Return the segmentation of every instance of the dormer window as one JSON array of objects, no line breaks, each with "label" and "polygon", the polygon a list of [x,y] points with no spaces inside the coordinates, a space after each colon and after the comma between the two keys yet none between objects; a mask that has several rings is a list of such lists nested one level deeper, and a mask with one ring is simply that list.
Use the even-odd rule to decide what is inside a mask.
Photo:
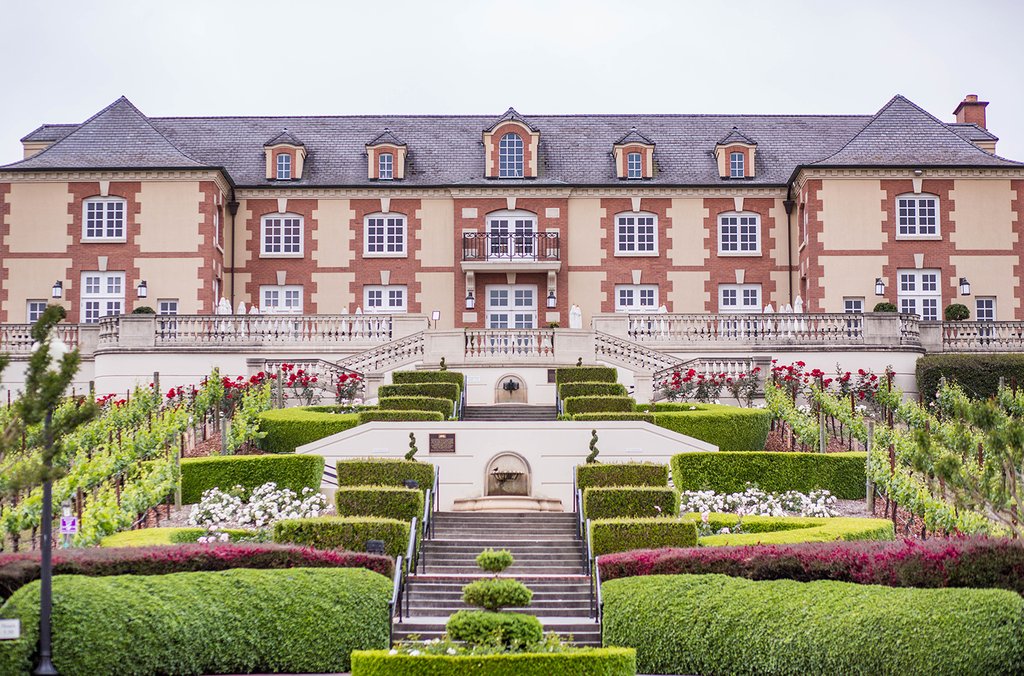
[{"label": "dormer window", "polygon": [[642,172],[642,155],[638,152],[630,152],[627,156],[627,178],[632,179],[640,179],[643,177]]},{"label": "dormer window", "polygon": [[276,160],[276,180],[290,180],[292,175],[292,170],[291,155],[283,152],[277,155]]},{"label": "dormer window", "polygon": [[378,155],[378,178],[382,180],[393,180],[393,154],[388,152],[383,152]]},{"label": "dormer window", "polygon": [[633,180],[648,179],[653,178],[653,155],[655,147],[654,142],[640,133],[634,126],[629,132],[614,143],[612,147],[616,178]]},{"label": "dormer window", "polygon": [[366,144],[368,175],[369,180],[396,181],[404,179],[404,172],[408,146],[386,127],[383,132]]},{"label": "dormer window", "polygon": [[730,153],[730,178],[745,178],[745,156],[744,152],[734,151]]},{"label": "dormer window", "polygon": [[506,178],[522,178],[524,174],[524,144],[521,136],[513,132],[502,135],[499,145],[499,177]]}]

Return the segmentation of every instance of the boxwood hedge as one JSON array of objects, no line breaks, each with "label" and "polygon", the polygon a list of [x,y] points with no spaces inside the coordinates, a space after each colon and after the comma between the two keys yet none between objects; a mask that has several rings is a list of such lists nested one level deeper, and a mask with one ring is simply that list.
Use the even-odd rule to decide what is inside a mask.
[{"label": "boxwood hedge", "polygon": [[392,397],[423,397],[444,398],[454,402],[459,401],[461,389],[458,384],[446,382],[426,382],[422,383],[410,383],[383,385],[379,387],[378,394],[379,398]]},{"label": "boxwood hedge", "polygon": [[556,384],[560,386],[565,383],[594,382],[616,383],[618,380],[617,370],[613,367],[593,366],[586,365],[582,366],[562,368],[556,369]]},{"label": "boxwood hedge", "polygon": [[655,674],[1012,674],[1024,671],[1024,598],[1005,590],[891,588],[832,581],[798,582],[788,580],[754,581],[721,575],[658,575],[611,580],[602,586],[604,602],[603,639],[605,643],[636,648],[639,672]]},{"label": "boxwood hedge", "polygon": [[576,484],[579,489],[594,487],[646,486],[668,486],[669,466],[659,464],[640,462],[607,464],[598,462],[576,466]]},{"label": "boxwood hedge", "polygon": [[[146,547],[150,546],[192,543],[196,543],[199,537],[208,534],[207,528],[191,527],[157,527],[123,531],[103,538],[100,543],[101,547],[113,548],[118,547]],[[220,532],[227,533],[231,541],[256,537],[256,531],[242,529],[224,529]]]},{"label": "boxwood hedge", "polygon": [[434,479],[434,467],[433,463],[386,458],[360,458],[362,459],[340,460],[336,465],[338,486],[363,486],[378,485],[403,487],[406,480],[416,480],[421,490],[432,488]]},{"label": "boxwood hedge", "polygon": [[840,499],[863,499],[865,495],[865,452],[830,453],[768,452],[695,452],[674,455],[671,462],[674,485],[681,491],[710,490],[720,493],[742,492],[748,482],[770,492],[782,492],[794,490],[806,493],[815,489],[826,489]]},{"label": "boxwood hedge", "polygon": [[563,399],[571,397],[582,396],[626,396],[628,393],[624,385],[616,382],[568,382],[558,386],[559,397]]},{"label": "boxwood hedge", "polygon": [[600,519],[591,522],[591,532],[593,552],[594,556],[640,549],[667,547],[696,547],[698,533],[696,523],[690,518],[653,517],[633,519]]},{"label": "boxwood hedge", "polygon": [[[884,519],[849,517],[818,518],[814,517],[785,517],[745,516],[742,520],[742,533],[704,536],[698,539],[700,546],[771,544],[781,544],[805,542],[872,540],[891,540],[895,537],[892,521]],[[708,523],[715,533],[725,527],[732,529],[740,519],[736,514],[724,513],[710,513]],[[686,515],[696,520],[702,517],[698,514]]]},{"label": "boxwood hedge", "polygon": [[393,410],[435,411],[442,414],[445,419],[452,418],[454,411],[454,403],[447,398],[403,396],[404,397],[383,397],[378,400],[378,408],[382,410]]},{"label": "boxwood hedge", "polygon": [[[53,583],[53,652],[55,668],[67,676],[98,674],[201,674],[271,672],[321,673],[348,670],[353,649],[386,649],[389,635],[388,603],[393,583],[380,574],[361,569],[298,568],[285,570],[256,570],[248,569],[149,576],[88,577],[69,575],[55,576]],[[40,583],[34,581],[18,590],[0,609],[0,617],[21,619],[22,639],[0,642],[0,674],[29,674],[38,636]]]},{"label": "boxwood hedge", "polygon": [[352,654],[352,676],[472,676],[553,676],[635,676],[637,670],[636,651],[631,648],[608,647],[572,650],[558,653],[501,653],[485,655],[423,655],[391,654],[387,651],[357,651]]},{"label": "boxwood hedge", "polygon": [[442,371],[417,370],[413,371],[397,371],[392,373],[392,384],[411,384],[440,382],[445,383],[453,383],[459,386],[460,390],[465,388],[464,374],[456,371]]},{"label": "boxwood hedge", "polygon": [[586,519],[604,519],[626,517],[676,516],[679,511],[679,494],[671,487],[591,487],[583,491],[583,510]]},{"label": "boxwood hedge", "polygon": [[442,422],[446,417],[441,413],[436,411],[406,410],[382,410],[377,409],[359,412],[358,416],[359,424],[363,424],[371,422]]},{"label": "boxwood hedge", "polygon": [[959,384],[969,396],[984,399],[995,396],[1001,376],[1009,386],[1014,380],[1019,386],[1024,386],[1024,354],[938,354],[921,356],[916,363],[917,388],[926,402],[934,400],[941,378]]},{"label": "boxwood hedge", "polygon": [[592,413],[582,413],[570,416],[573,421],[633,421],[646,422],[651,424],[655,424],[655,417],[652,413],[632,412],[596,412]]},{"label": "boxwood hedge", "polygon": [[633,398],[626,396],[578,396],[568,398],[563,400],[563,410],[570,415],[599,412],[634,412],[636,403]]},{"label": "boxwood hedge", "polygon": [[312,411],[301,408],[288,408],[266,411],[259,414],[260,429],[268,434],[259,442],[262,449],[270,453],[291,453],[300,446],[357,426],[360,422],[358,414],[347,414]]},{"label": "boxwood hedge", "polygon": [[367,540],[382,540],[385,544],[385,551],[390,557],[405,556],[409,535],[410,523],[394,519],[374,517],[317,517],[313,518],[288,519],[275,522],[272,540],[278,543],[299,545],[319,549],[337,549],[355,552],[365,552]]},{"label": "boxwood hedge", "polygon": [[335,493],[335,505],[339,516],[374,516],[409,521],[414,517],[423,518],[424,494],[420,489],[409,489],[402,487],[369,485],[352,487],[348,486],[340,486]]},{"label": "boxwood hedge", "polygon": [[722,451],[763,451],[770,428],[770,413],[766,410],[723,406],[705,405],[697,410],[685,410],[676,409],[670,412],[655,412],[655,424],[665,428],[715,445]]},{"label": "boxwood hedge", "polygon": [[181,463],[181,487],[183,504],[198,503],[204,491],[213,488],[229,489],[237,485],[250,490],[269,482],[275,482],[279,488],[288,488],[301,495],[303,488],[317,489],[321,486],[324,464],[323,455],[260,455],[254,456],[215,456],[183,459]]}]

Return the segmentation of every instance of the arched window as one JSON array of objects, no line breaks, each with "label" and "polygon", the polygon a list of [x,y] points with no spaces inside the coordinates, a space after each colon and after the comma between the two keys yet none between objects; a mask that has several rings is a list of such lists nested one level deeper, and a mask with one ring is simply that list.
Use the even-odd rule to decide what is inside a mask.
[{"label": "arched window", "polygon": [[656,255],[658,251],[657,232],[657,216],[650,213],[627,212],[616,216],[615,221],[616,233],[616,255]]},{"label": "arched window", "polygon": [[283,152],[277,155],[277,169],[276,174],[277,180],[290,180],[292,175],[291,172],[291,155]]},{"label": "arched window", "polygon": [[939,201],[937,196],[928,194],[905,194],[897,197],[897,238],[936,238],[940,235],[939,224]]},{"label": "arched window", "polygon": [[502,211],[487,214],[488,259],[510,258],[535,260],[537,256],[537,218],[534,213],[523,211]]},{"label": "arched window", "polygon": [[745,178],[745,154],[742,152],[735,151],[730,153],[730,178]]},{"label": "arched window", "polygon": [[627,178],[632,179],[639,179],[643,178],[641,153],[637,152],[630,152],[627,156]]},{"label": "arched window", "polygon": [[126,240],[125,226],[126,208],[126,200],[118,197],[96,197],[84,200],[83,227],[83,240]]},{"label": "arched window", "polygon": [[393,161],[394,157],[392,153],[383,152],[378,155],[378,179],[383,180],[393,180]]},{"label": "arched window", "polygon": [[524,176],[524,146],[522,138],[518,133],[510,132],[502,136],[499,142],[499,177],[514,178],[520,178]]},{"label": "arched window", "polygon": [[405,256],[407,252],[406,243],[406,218],[403,214],[390,213],[388,214],[374,214],[366,217],[364,223],[364,255],[383,257]]}]

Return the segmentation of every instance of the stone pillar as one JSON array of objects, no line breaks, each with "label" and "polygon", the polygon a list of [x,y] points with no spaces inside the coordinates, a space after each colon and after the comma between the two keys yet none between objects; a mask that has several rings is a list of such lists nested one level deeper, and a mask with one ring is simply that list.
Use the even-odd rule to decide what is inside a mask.
[{"label": "stone pillar", "polygon": [[156,315],[124,315],[120,319],[119,339],[118,344],[121,348],[150,347],[155,347],[156,321]]},{"label": "stone pillar", "polygon": [[863,313],[863,334],[865,347],[878,347],[888,349],[899,347],[900,343],[900,316],[896,313]]},{"label": "stone pillar", "polygon": [[929,354],[943,352],[943,323],[938,321],[919,322],[919,331],[921,347]]}]

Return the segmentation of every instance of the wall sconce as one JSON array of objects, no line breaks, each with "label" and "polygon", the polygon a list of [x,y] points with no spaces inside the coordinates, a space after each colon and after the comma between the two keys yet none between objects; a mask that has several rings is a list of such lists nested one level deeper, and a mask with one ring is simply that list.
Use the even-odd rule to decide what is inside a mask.
[{"label": "wall sconce", "polygon": [[467,292],[465,302],[465,306],[467,310],[471,310],[475,309],[475,298],[473,294],[472,290]]},{"label": "wall sconce", "polygon": [[138,283],[137,289],[137,294],[138,298],[143,299],[148,298],[148,292],[147,281],[143,280]]},{"label": "wall sconce", "polygon": [[875,283],[875,296],[885,296],[885,285],[882,278],[876,278]]},{"label": "wall sconce", "polygon": [[970,283],[967,278],[963,277],[959,277],[959,288],[961,296],[971,296],[971,288]]},{"label": "wall sconce", "polygon": [[61,299],[63,295],[63,282],[59,280],[54,283],[52,288],[51,297],[54,299]]},{"label": "wall sconce", "polygon": [[550,290],[546,300],[546,307],[550,309],[556,307],[557,301],[555,294],[553,290]]}]

